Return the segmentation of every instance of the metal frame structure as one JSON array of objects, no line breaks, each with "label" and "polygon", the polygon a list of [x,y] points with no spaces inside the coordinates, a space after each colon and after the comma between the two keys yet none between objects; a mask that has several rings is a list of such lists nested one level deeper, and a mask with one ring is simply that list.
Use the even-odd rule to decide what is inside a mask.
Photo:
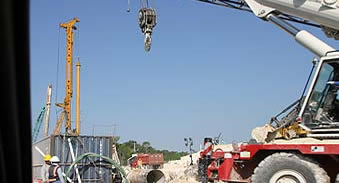
[{"label": "metal frame structure", "polygon": [[321,28],[327,37],[333,38],[339,41],[339,25],[338,21],[339,17],[339,1],[329,1],[323,0],[319,1],[301,0],[196,0],[202,2],[221,6],[235,9],[253,13],[258,17],[267,20],[269,14],[273,14],[280,19],[307,25],[315,27]]},{"label": "metal frame structure", "polygon": [[[212,4],[229,8],[231,8],[248,12],[252,13],[252,11],[251,9],[244,0],[196,0],[198,1],[206,3]],[[283,14],[283,13],[279,15],[279,18],[285,20],[311,26],[320,28],[322,27],[318,24],[304,19],[293,16],[287,14]]]},{"label": "metal frame structure", "polygon": [[[73,49],[74,35],[73,30],[77,29],[75,25],[79,20],[77,17],[65,23],[61,23],[59,27],[66,29],[66,83],[65,81],[66,89],[66,94],[63,103],[57,103],[56,105],[59,107],[63,108],[63,110],[58,119],[57,124],[54,130],[53,135],[58,135],[60,132],[61,126],[65,118],[65,133],[69,134],[73,134],[79,135],[80,132],[78,128],[81,125],[77,124],[76,123],[77,130],[76,128],[75,132],[72,132],[71,125],[71,101],[73,93]],[[80,68],[80,63],[76,66]],[[77,119],[78,119],[78,115],[77,114]],[[79,122],[78,120],[76,121]]]}]

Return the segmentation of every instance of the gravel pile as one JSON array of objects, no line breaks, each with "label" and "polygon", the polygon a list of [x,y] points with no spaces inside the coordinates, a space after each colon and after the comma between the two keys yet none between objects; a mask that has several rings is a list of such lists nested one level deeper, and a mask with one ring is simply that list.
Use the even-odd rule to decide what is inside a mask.
[{"label": "gravel pile", "polygon": [[193,164],[194,165],[190,165],[191,163],[191,159],[189,155],[183,157],[179,160],[169,161],[168,163],[164,164],[164,167],[160,170],[165,174],[166,180],[167,183],[198,183],[198,181],[196,180],[198,168],[197,163],[199,157],[199,153],[194,153],[196,154],[192,154]]}]

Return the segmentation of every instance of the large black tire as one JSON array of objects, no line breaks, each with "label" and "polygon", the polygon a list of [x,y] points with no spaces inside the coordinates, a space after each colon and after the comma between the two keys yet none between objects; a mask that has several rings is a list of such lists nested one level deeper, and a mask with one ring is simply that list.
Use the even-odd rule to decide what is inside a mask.
[{"label": "large black tire", "polygon": [[198,164],[198,181],[202,183],[208,183],[207,169],[209,164],[210,163],[208,158],[204,157],[206,158],[200,158]]},{"label": "large black tire", "polygon": [[286,153],[282,152],[283,153],[276,153],[267,157],[255,168],[253,176],[251,177],[252,183],[330,183],[330,178],[324,170],[319,165],[307,158],[290,153]]}]

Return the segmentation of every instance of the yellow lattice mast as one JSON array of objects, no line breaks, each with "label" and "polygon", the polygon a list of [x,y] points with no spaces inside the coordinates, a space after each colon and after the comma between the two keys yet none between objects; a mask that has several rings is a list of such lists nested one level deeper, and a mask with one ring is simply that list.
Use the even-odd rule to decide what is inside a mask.
[{"label": "yellow lattice mast", "polygon": [[53,134],[59,134],[62,123],[65,117],[65,132],[69,134],[73,133],[71,127],[71,100],[73,92],[73,84],[72,86],[73,78],[73,60],[72,62],[73,56],[73,43],[74,35],[73,30],[76,30],[75,23],[79,22],[79,18],[73,18],[75,19],[69,21],[65,23],[60,23],[60,27],[65,29],[66,31],[66,84],[66,93],[64,101],[64,103],[57,103],[56,105],[59,107],[63,108],[63,113],[59,116],[57,124],[55,129],[54,130]]}]

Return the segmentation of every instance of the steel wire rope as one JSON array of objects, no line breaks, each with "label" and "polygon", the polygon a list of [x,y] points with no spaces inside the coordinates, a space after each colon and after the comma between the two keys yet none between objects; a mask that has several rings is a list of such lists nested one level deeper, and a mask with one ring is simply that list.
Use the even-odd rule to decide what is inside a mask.
[{"label": "steel wire rope", "polygon": [[[59,26],[58,35],[58,41],[57,45],[58,43],[57,52],[57,59],[56,74],[56,80],[55,95],[55,103],[57,103],[58,99],[58,90],[59,74],[59,69],[60,53],[60,29],[61,29]],[[58,108],[55,108],[56,116],[56,123],[58,120]]]},{"label": "steel wire rope", "polygon": [[78,22],[78,29],[77,33],[78,31],[77,36],[77,50],[78,48],[77,54],[79,55],[77,55],[79,59],[80,55],[80,22]]},{"label": "steel wire rope", "polygon": [[151,0],[151,8],[154,8],[155,10],[155,0]]},{"label": "steel wire rope", "polygon": [[143,0],[139,0],[141,8],[144,8],[144,5]]}]

